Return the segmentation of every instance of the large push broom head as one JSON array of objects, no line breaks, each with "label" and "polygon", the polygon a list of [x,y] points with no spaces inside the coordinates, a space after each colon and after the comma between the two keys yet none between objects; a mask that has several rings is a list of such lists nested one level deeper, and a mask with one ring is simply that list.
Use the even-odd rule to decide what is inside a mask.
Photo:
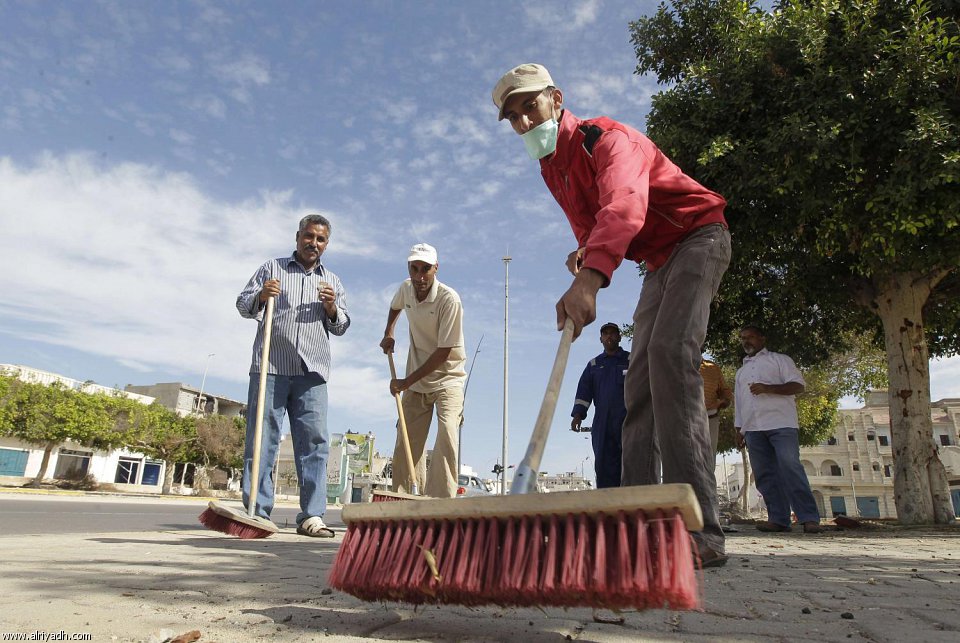
[{"label": "large push broom head", "polygon": [[328,580],[332,586],[365,600],[474,605],[536,606],[697,609],[700,603],[689,531],[702,530],[702,515],[692,488],[684,483],[557,493],[369,503],[346,505],[341,515],[349,527]]},{"label": "large push broom head", "polygon": [[199,517],[200,523],[212,530],[244,539],[266,538],[279,531],[278,527],[268,519],[260,517],[251,517],[246,513],[211,501],[206,509]]}]

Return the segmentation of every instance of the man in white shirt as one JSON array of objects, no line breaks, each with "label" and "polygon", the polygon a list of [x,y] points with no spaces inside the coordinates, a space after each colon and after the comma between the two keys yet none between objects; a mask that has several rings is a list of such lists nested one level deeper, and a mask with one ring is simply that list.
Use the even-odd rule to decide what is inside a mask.
[{"label": "man in white shirt", "polygon": [[791,505],[805,533],[821,532],[819,512],[805,472],[799,458],[799,425],[795,397],[804,391],[805,381],[792,359],[786,355],[769,351],[765,348],[766,338],[760,327],[747,325],[740,332],[741,344],[746,354],[741,368],[737,371],[735,386],[735,423],[738,447],[747,446],[758,489],[767,505],[768,521],[757,524],[758,530],[766,532],[786,532],[791,530]]},{"label": "man in white shirt", "polygon": [[[437,280],[438,259],[436,249],[426,243],[418,243],[412,248],[408,257],[408,272],[411,277],[402,284],[391,302],[384,337],[379,346],[387,353],[394,352],[394,328],[401,312],[405,310],[409,328],[409,347],[405,378],[390,380],[390,391],[393,396],[402,392],[402,405],[417,478],[422,476],[422,459],[435,407],[438,420],[438,432],[429,469],[425,481],[418,479],[417,486],[425,495],[440,498],[455,497],[458,484],[458,431],[462,418],[466,360],[462,324],[462,303],[456,291]],[[393,461],[393,491],[408,492],[411,477],[398,434]]]}]

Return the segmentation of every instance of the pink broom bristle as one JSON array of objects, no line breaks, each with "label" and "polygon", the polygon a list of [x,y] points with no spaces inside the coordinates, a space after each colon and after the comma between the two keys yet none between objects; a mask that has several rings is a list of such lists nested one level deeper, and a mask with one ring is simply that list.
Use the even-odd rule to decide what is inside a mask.
[{"label": "pink broom bristle", "polygon": [[199,515],[199,522],[206,527],[212,530],[243,539],[252,539],[269,537],[273,532],[244,524],[221,515],[215,512],[211,509],[207,509]]},{"label": "pink broom bristle", "polygon": [[406,498],[399,497],[382,494],[375,492],[371,494],[371,502],[399,501],[406,500]]},{"label": "pink broom bristle", "polygon": [[[366,600],[473,605],[492,604],[518,606],[552,605],[570,607],[697,609],[700,603],[690,538],[679,512],[657,513],[650,519],[642,511],[620,512],[614,515],[586,513],[501,519],[488,517],[419,521],[412,520],[351,523],[337,556],[330,577],[330,585]],[[434,558],[439,579],[427,563],[427,551]]]}]

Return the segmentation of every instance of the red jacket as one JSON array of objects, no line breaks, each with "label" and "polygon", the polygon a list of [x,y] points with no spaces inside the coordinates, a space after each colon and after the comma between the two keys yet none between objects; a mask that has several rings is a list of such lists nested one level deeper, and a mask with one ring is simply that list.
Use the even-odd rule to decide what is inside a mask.
[{"label": "red jacket", "polygon": [[692,230],[713,223],[726,223],[723,213],[726,202],[721,196],[705,188],[685,174],[660,151],[652,141],[638,131],[606,117],[581,120],[565,109],[561,118],[556,151],[550,157],[541,160],[541,171],[547,185],[569,220],[580,247],[586,247],[582,266],[602,273],[608,282],[624,258],[645,262],[649,270],[654,271],[666,262],[675,246]]}]

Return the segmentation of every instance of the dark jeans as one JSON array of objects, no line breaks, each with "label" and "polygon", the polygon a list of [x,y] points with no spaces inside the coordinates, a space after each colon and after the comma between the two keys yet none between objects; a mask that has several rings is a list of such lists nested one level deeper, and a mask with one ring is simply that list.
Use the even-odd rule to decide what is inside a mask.
[{"label": "dark jeans", "polygon": [[790,526],[791,505],[799,522],[820,521],[819,512],[805,472],[799,458],[798,428],[780,428],[766,431],[746,431],[744,435],[756,481],[756,485],[766,504],[769,522]]}]

